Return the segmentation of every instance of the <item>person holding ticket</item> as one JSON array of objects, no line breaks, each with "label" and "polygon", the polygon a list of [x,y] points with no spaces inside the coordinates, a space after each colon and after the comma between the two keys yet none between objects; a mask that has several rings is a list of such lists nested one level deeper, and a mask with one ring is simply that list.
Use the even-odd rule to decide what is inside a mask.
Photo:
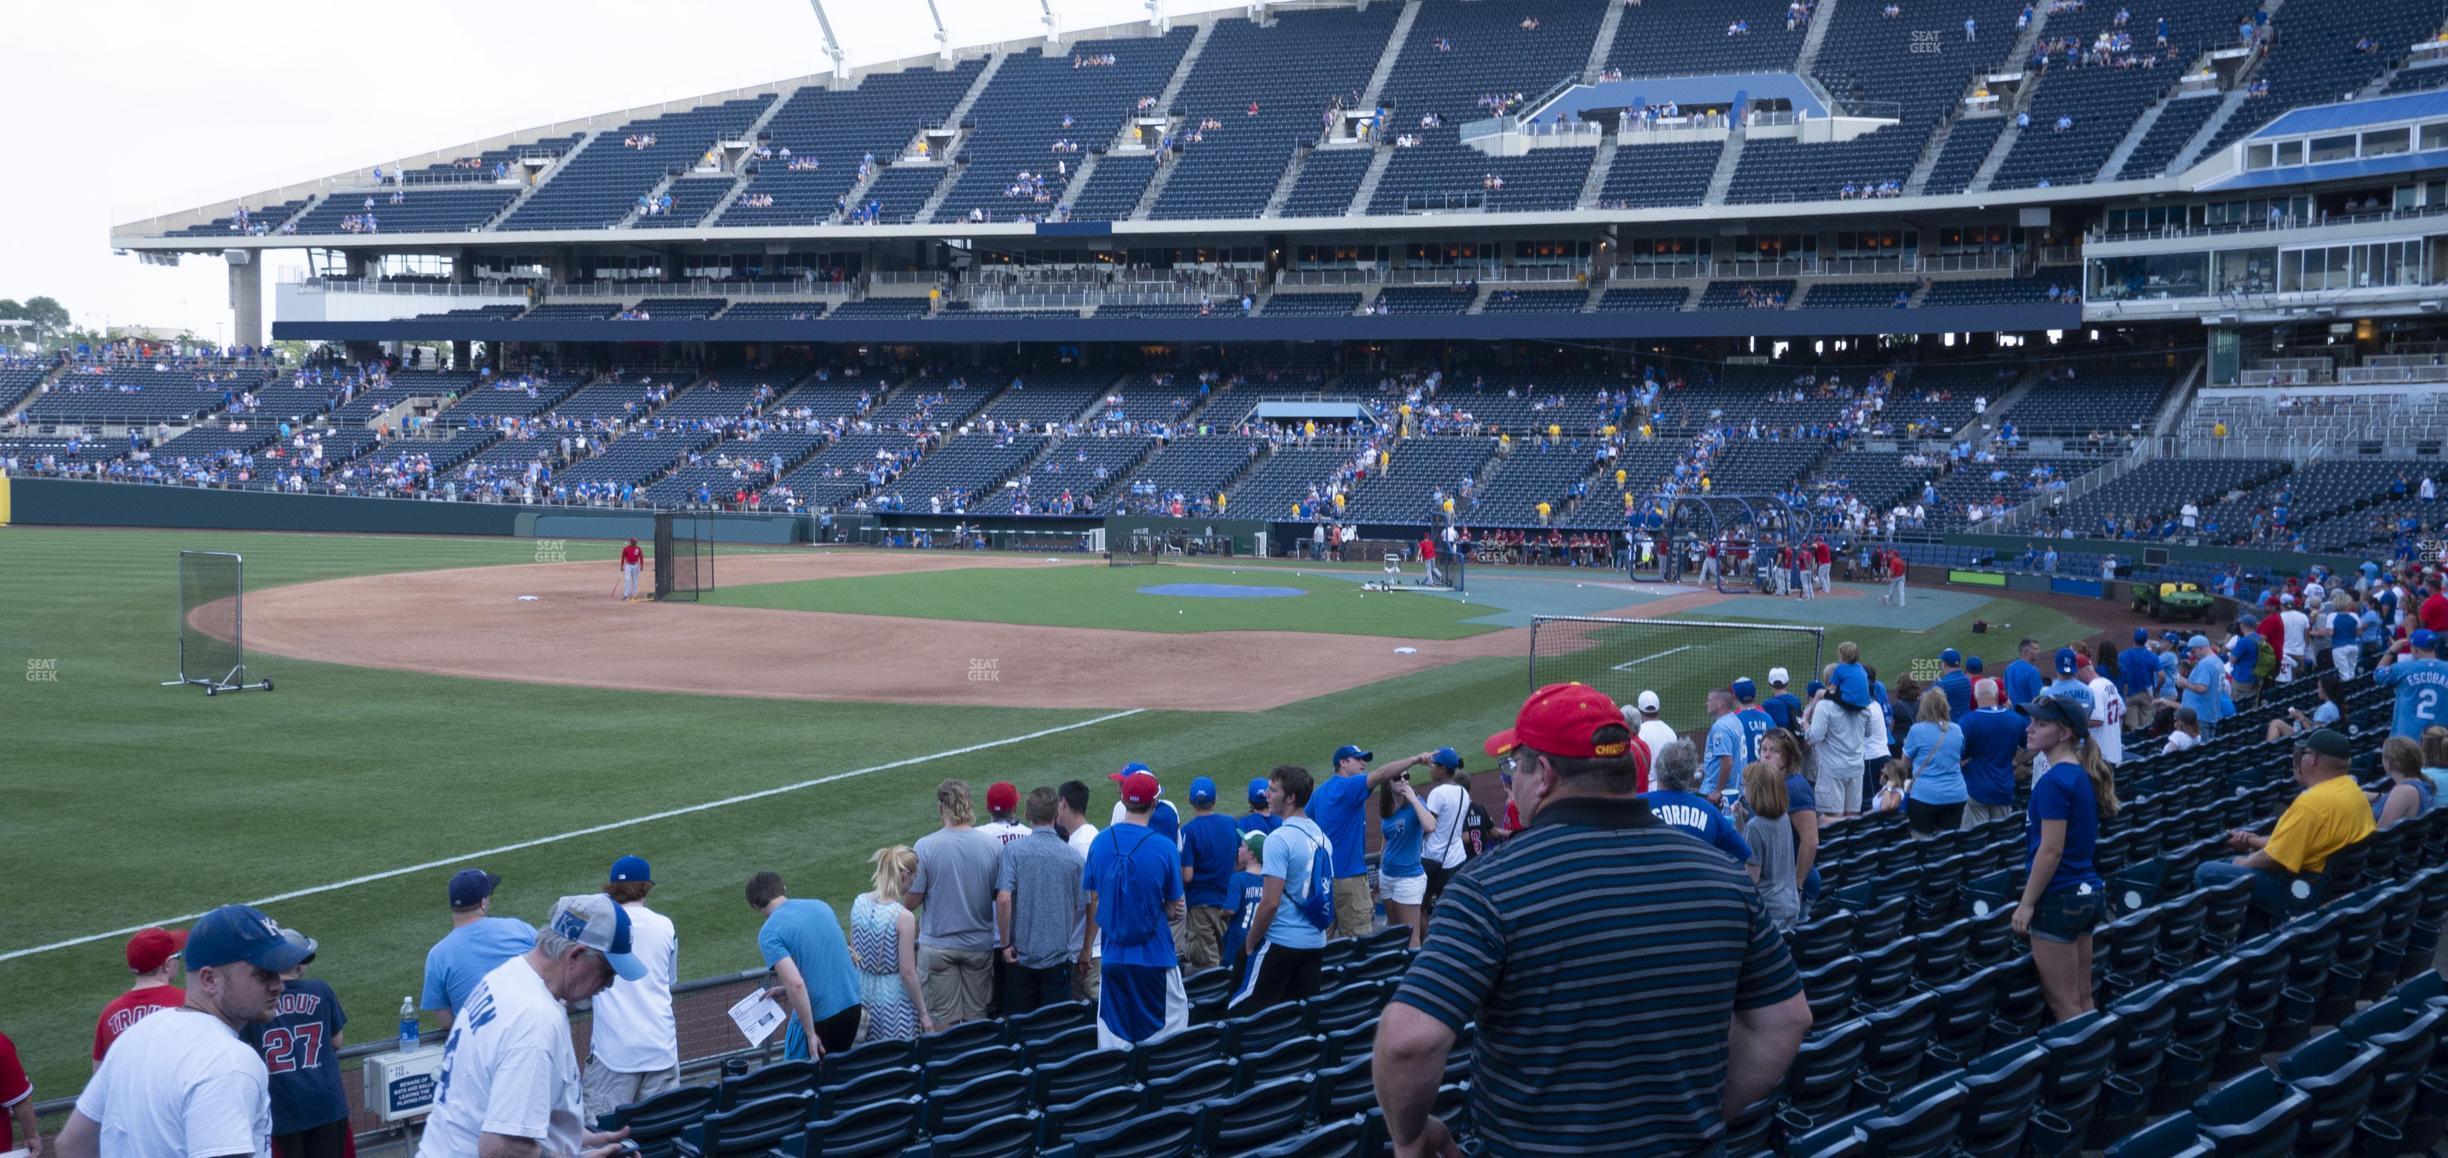
[{"label": "person holding ticket", "polygon": [[781,876],[768,871],[755,874],[746,884],[746,901],[766,918],[758,937],[759,952],[779,983],[767,991],[790,1014],[785,1040],[785,1060],[816,1059],[831,1051],[847,1049],[853,1044],[864,1012],[847,943],[838,915],[824,902],[788,899]]}]

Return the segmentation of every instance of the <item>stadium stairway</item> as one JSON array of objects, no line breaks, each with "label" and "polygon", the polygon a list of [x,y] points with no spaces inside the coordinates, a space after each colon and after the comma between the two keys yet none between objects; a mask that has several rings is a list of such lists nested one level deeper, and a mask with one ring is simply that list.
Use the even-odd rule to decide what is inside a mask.
[{"label": "stadium stairway", "polygon": [[1347,215],[1358,216],[1366,214],[1376,191],[1391,163],[1394,153],[1393,149],[1381,146],[1373,148],[1371,161],[1346,211]]},{"label": "stadium stairway", "polygon": [[[912,217],[913,223],[928,223],[958,181],[963,165],[958,159],[966,144],[965,132],[959,143],[938,160],[927,162],[925,167],[939,167],[942,172],[935,187]],[[960,100],[945,117],[944,126],[958,128],[967,122],[971,111],[1013,54],[999,53],[992,56]],[[845,203],[855,207],[860,204],[859,198],[887,168],[905,168],[909,165],[880,163],[868,179],[859,183]],[[1073,184],[1084,186],[1084,181]]]},{"label": "stadium stairway", "polygon": [[1609,4],[1593,42],[1591,51],[1580,78],[1583,84],[1597,84],[1611,55],[1628,4]]},{"label": "stadium stairway", "polygon": [[944,125],[948,127],[958,127],[964,124],[975,104],[988,89],[1003,65],[1010,58],[1010,54],[994,54],[988,61],[967,91],[946,116]]},{"label": "stadium stairway", "polygon": [[1746,138],[1741,124],[1738,119],[1730,131],[1701,202],[1702,205],[1723,205],[1737,171]]},{"label": "stadium stairway", "polygon": [[2147,136],[2171,103],[2182,96],[2181,90],[2154,102],[2133,124],[2124,138],[2110,153],[2099,170],[2100,179],[2112,179],[2119,175],[2134,151]]},{"label": "stadium stairway", "polygon": [[[2256,54],[2247,58],[2245,66],[2231,81],[2231,86],[2217,110],[2211,114],[2191,140],[2180,150],[2168,169],[2169,173],[2180,173],[2199,163],[2211,142],[2216,141],[2230,121],[2248,101],[2253,80],[2266,62],[2266,57]],[[2274,18],[2286,0],[2262,0],[2255,10]]]},{"label": "stadium stairway", "polygon": [[[744,163],[735,171],[733,186],[693,225],[719,221],[723,213],[754,182],[754,175],[749,165]],[[742,135],[742,139],[753,143],[757,142],[773,120],[791,101],[797,90],[793,88],[780,92],[773,101],[769,102]]]},{"label": "stadium stairway", "polygon": [[2209,143],[2217,138],[2230,120],[2249,98],[2250,79],[2248,75],[2240,75],[2235,85],[2221,98],[2219,108],[2212,113],[2195,134],[2179,151],[2168,172],[2181,173],[2199,162]]},{"label": "stadium stairway", "polygon": [[[1401,54],[1423,5],[1423,0],[1405,0],[1404,7],[1391,31],[1385,48],[1360,97],[1357,108],[1374,108]],[[1367,203],[1364,197],[1356,203],[1363,206]]]},{"label": "stadium stairway", "polygon": [[[956,157],[942,163],[943,174],[928,197],[912,217],[913,223],[921,224],[932,223],[935,214],[959,183],[965,164]],[[1084,187],[1084,182],[1076,183]]]},{"label": "stadium stairway", "polygon": [[[1610,133],[1603,137],[1590,167],[1583,187],[1574,205],[1580,208],[1590,208],[1596,204],[1618,155],[1620,144],[1620,135]],[[1609,20],[1615,19],[1622,10],[1622,6],[1611,6]]]},{"label": "stadium stairway", "polygon": [[1262,212],[1262,217],[1273,218],[1280,216],[1285,205],[1297,184],[1307,161],[1314,149],[1314,145],[1298,147],[1292,152],[1282,173]]},{"label": "stadium stairway", "polygon": [[2011,119],[2019,107],[2028,104],[2033,79],[2026,70],[2033,50],[2044,33],[2050,15],[2045,6],[2033,6],[2033,19],[2019,34],[2000,67],[2001,72],[2025,71],[2025,84],[2017,90],[2011,103],[2001,102],[1998,111],[2009,119],[1964,191],[1968,193],[1987,190],[1996,173],[2003,165],[2021,132]]},{"label": "stadium stairway", "polygon": [[[1817,87],[1812,79],[1820,51],[1833,20],[1833,11],[1840,0],[1818,0],[1811,17],[1811,25],[1807,32],[1794,67],[1795,74]],[[1826,93],[1819,93],[1824,100]]]},{"label": "stadium stairway", "polygon": [[496,229],[514,214],[543,187],[548,184],[574,159],[588,148],[601,134],[601,130],[590,130],[550,165],[538,178],[523,189],[494,216],[478,227],[478,231],[490,231]]},{"label": "stadium stairway", "polygon": [[[1172,116],[1185,86],[1216,27],[1215,23],[1209,22],[1198,27],[1166,87],[1158,98],[1157,110],[1167,116]],[[1144,219],[1152,210],[1176,170],[1175,157],[1167,157],[1160,154],[1155,168],[1134,207],[1122,216],[1131,220]],[[1062,202],[1066,215],[1076,191],[1084,187],[1098,158],[1092,154],[1075,177]],[[1126,121],[1123,133],[1127,134],[1132,130]]]}]

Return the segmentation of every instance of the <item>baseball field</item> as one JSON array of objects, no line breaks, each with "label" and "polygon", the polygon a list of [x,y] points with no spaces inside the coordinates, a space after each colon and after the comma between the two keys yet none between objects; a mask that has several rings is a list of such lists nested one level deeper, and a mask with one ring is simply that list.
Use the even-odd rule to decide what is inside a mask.
[{"label": "baseball field", "polygon": [[[1520,703],[1531,614],[1621,614],[1821,623],[1894,675],[1949,645],[2003,656],[2011,641],[1971,633],[1976,617],[2054,643],[2093,629],[2052,608],[1958,592],[1927,592],[1899,612],[1859,588],[1807,605],[1638,588],[1607,572],[1481,568],[1467,597],[1364,592],[1376,567],[1250,561],[1119,569],[1079,558],[807,548],[724,551],[718,593],[702,605],[619,603],[612,542],[0,529],[0,735],[6,735],[0,839],[9,879],[0,939],[0,1017],[45,1099],[81,1086],[96,1010],[126,984],[121,948],[129,931],[245,900],[321,940],[317,973],[337,986],[363,1040],[387,1037],[399,998],[417,990],[425,949],[448,928],[442,885],[452,870],[476,865],[504,875],[495,911],[538,919],[557,895],[595,888],[613,857],[636,852],[655,865],[655,905],[678,922],[685,978],[757,964],[742,882],[760,868],[782,872],[794,894],[846,905],[866,885],[868,854],[933,828],[932,785],[948,777],[1034,786],[1081,778],[1110,806],[1105,774],[1134,759],[1154,766],[1172,793],[1201,773],[1235,788],[1278,762],[1320,766],[1337,744],[1356,742],[1388,757],[1451,744],[1473,757]],[[177,551],[232,550],[246,557],[248,664],[279,690],[217,696],[158,684],[176,673]],[[1682,645],[1652,667],[1672,717],[1738,672]]]}]

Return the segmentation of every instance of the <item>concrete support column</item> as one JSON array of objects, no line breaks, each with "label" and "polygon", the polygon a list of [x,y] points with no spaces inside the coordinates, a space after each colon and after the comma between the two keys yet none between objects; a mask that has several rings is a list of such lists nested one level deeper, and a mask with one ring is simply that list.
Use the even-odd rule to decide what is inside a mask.
[{"label": "concrete support column", "polygon": [[266,336],[263,315],[261,252],[246,250],[227,250],[224,255],[228,265],[229,296],[233,319],[230,343],[239,346],[260,348],[265,344]]}]

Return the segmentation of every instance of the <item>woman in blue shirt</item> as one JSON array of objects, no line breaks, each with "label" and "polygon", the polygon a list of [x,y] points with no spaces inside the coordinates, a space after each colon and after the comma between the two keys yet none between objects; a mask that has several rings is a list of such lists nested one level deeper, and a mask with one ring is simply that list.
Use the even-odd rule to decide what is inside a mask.
[{"label": "woman in blue shirt", "polygon": [[1964,731],[1951,721],[1949,704],[1945,691],[1934,687],[1923,693],[1914,711],[1915,720],[1905,738],[1904,753],[1913,768],[1913,780],[1906,802],[1908,827],[1916,838],[1926,838],[1961,828],[1968,793],[1962,772]]},{"label": "woman in blue shirt", "polygon": [[2092,1010],[2092,931],[2106,911],[2107,891],[2093,864],[2100,821],[2117,810],[2112,771],[2089,739],[2089,719],[2080,705],[2060,697],[2039,697],[2028,708],[2027,749],[2044,754],[2049,768],[2034,779],[2026,826],[2026,884],[2010,922],[2016,934],[2029,937],[2034,961],[2053,1020],[2061,1022]]},{"label": "woman in blue shirt", "polygon": [[1424,908],[1426,874],[1421,855],[1423,833],[1435,831],[1436,820],[1403,777],[1382,783],[1378,791],[1383,842],[1379,873],[1379,889],[1390,927],[1409,927],[1411,947],[1418,948],[1424,935]]}]

